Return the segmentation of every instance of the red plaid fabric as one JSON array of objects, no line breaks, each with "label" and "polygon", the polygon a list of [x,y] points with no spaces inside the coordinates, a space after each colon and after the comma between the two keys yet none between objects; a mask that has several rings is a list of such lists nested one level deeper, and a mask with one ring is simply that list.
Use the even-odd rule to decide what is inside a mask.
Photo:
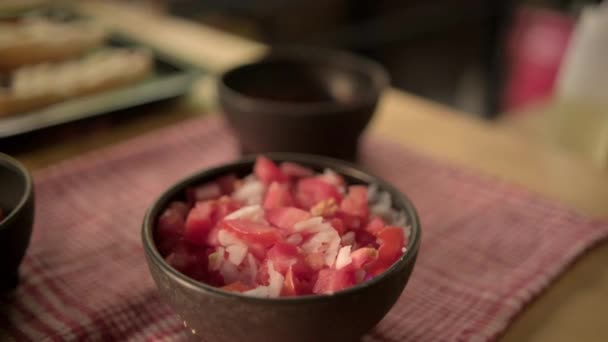
[{"label": "red plaid fabric", "polygon": [[[145,210],[164,189],[177,180],[200,169],[231,160],[237,156],[236,143],[221,119],[205,119],[186,122],[49,168],[35,174],[36,196],[36,221],[32,241],[21,270],[21,284],[12,295],[3,299],[0,326],[0,337],[18,340],[97,340],[170,341],[187,339],[188,333],[170,307],[162,302],[148,273],[140,240],[140,227]],[[522,308],[583,251],[608,235],[608,226],[512,186],[426,158],[375,137],[367,137],[362,148],[362,162],[367,169],[393,183],[411,198],[419,210],[423,227],[423,239],[419,257],[410,282],[399,301],[378,326],[365,337],[363,341],[474,341],[495,339]]]}]

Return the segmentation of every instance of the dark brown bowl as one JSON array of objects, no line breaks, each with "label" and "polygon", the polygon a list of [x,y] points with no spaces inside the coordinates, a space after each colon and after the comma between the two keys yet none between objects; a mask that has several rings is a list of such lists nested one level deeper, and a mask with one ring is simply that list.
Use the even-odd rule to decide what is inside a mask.
[{"label": "dark brown bowl", "polygon": [[211,342],[223,342],[244,341],[253,342],[286,341],[294,342],[355,341],[377,324],[394,304],[404,289],[415,263],[421,236],[419,221],[414,207],[407,198],[387,183],[345,162],[318,156],[281,153],[266,154],[275,161],[293,161],[320,171],[328,167],[343,175],[350,184],[375,184],[392,195],[394,208],[405,212],[411,229],[408,250],[397,262],[381,275],[367,282],[329,296],[319,295],[272,299],[252,297],[225,291],[196,281],[175,270],[165,262],[155,246],[153,235],[157,218],[171,201],[182,198],[186,188],[212,180],[221,175],[232,173],[242,176],[250,174],[256,157],[251,156],[232,163],[200,172],[175,184],[156,200],[145,216],[142,232],[143,243],[148,264],[153,278],[162,295],[181,317],[185,326],[200,339]]},{"label": "dark brown bowl", "polygon": [[0,152],[0,206],[4,213],[4,219],[0,221],[0,291],[12,290],[18,284],[18,269],[29,243],[32,230],[34,214],[34,200],[32,180],[27,170],[16,160]]},{"label": "dark brown bowl", "polygon": [[370,60],[344,52],[317,48],[292,48],[273,51],[259,61],[237,67],[224,73],[219,82],[219,102],[230,124],[236,132],[244,153],[291,152],[325,155],[342,159],[355,160],[359,137],[372,117],[381,93],[389,84],[388,74],[382,66]]}]

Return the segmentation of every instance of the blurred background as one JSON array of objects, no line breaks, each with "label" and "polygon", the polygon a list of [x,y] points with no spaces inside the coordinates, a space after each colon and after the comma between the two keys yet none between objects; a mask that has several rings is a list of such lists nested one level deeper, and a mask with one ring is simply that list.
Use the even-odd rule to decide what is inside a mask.
[{"label": "blurred background", "polygon": [[[300,44],[341,48],[371,57],[388,68],[394,87],[457,109],[464,114],[514,127],[529,135],[572,151],[603,167],[608,164],[608,121],[606,113],[608,95],[607,66],[602,57],[608,55],[608,7],[603,4],[591,10],[588,6],[600,4],[601,0],[400,0],[329,0],[325,1],[281,0],[250,1],[228,0],[124,0],[136,7],[182,18],[272,46]],[[15,4],[48,2],[43,0],[4,0]],[[575,45],[572,37],[578,37]]]},{"label": "blurred background", "polygon": [[528,105],[543,101],[552,94],[556,76],[580,11],[585,5],[602,2],[598,0],[498,0],[494,1],[472,0],[379,0],[330,0],[326,1],[278,0],[255,1],[223,0],[150,0],[136,2],[149,4],[169,13],[197,21],[270,45],[299,44],[330,46],[346,49],[372,57],[388,68],[394,86],[485,118],[494,118],[505,112],[519,110]]},{"label": "blurred background", "polygon": [[[602,167],[608,166],[608,99],[608,90],[590,97],[588,93],[608,88],[608,66],[600,56],[608,56],[608,10],[599,11],[601,0],[404,0],[362,0],[294,1],[274,0],[260,1],[216,0],[141,0],[133,2],[149,4],[161,11],[209,25],[222,30],[270,45],[301,44],[337,47],[366,55],[378,61],[388,69],[394,87],[444,104],[476,117],[501,122],[541,141],[574,153]],[[571,44],[578,27],[578,44]]]}]

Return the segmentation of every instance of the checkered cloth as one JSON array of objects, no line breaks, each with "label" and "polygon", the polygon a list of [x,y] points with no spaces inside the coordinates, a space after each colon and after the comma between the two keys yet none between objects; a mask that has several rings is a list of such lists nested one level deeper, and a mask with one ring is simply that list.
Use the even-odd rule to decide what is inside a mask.
[{"label": "checkered cloth", "polygon": [[[237,145],[221,119],[203,119],[186,122],[52,167],[35,174],[36,197],[36,222],[30,248],[21,269],[21,284],[10,297],[2,299],[0,337],[18,340],[186,340],[188,334],[178,317],[159,297],[146,266],[140,236],[140,227],[145,210],[160,193],[172,183],[198,170],[234,159],[237,155]],[[362,162],[367,169],[391,182],[410,196],[419,210],[423,228],[423,239],[417,264],[405,291],[396,305],[364,341],[388,341],[491,340],[496,338],[525,306],[582,252],[608,235],[608,226],[512,186],[422,156],[375,137],[367,137],[362,148]]]}]

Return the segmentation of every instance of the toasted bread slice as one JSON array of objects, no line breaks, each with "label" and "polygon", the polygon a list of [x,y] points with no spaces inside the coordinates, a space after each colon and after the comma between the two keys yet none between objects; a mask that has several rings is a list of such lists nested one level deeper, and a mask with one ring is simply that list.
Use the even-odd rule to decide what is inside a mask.
[{"label": "toasted bread slice", "polygon": [[6,13],[11,14],[15,13],[16,14],[22,11],[24,11],[38,8],[39,7],[50,4],[52,0],[2,0],[0,3],[0,14],[4,14]]},{"label": "toasted bread slice", "polygon": [[77,21],[67,23],[50,21],[45,19],[37,18],[16,22],[0,23],[0,70],[9,70],[23,66],[45,62],[64,60],[77,57],[89,50],[101,45],[106,37],[106,32],[90,23]]},{"label": "toasted bread slice", "polygon": [[37,65],[24,67],[13,71],[5,87],[0,89],[0,116],[19,113],[46,106],[59,102],[97,92],[118,87],[138,81],[146,77],[152,68],[152,57],[148,51],[141,49],[105,49],[77,60],[73,60],[56,63],[45,63]]}]

